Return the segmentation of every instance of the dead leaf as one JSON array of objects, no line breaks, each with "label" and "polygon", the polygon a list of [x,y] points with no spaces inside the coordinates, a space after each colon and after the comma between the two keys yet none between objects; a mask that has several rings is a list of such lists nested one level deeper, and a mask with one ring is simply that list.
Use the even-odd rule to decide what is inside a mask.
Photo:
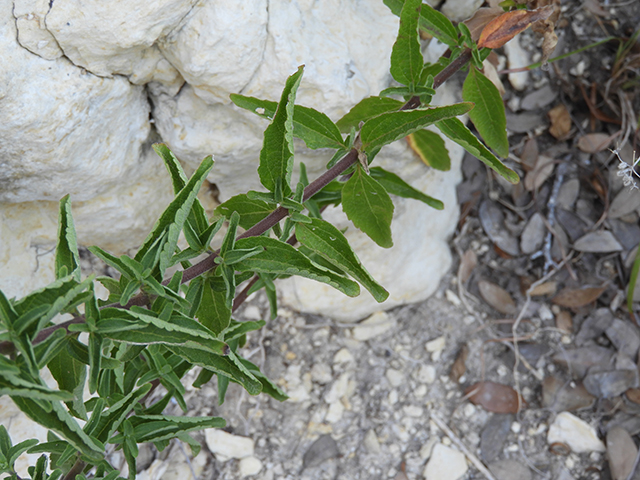
[{"label": "dead leaf", "polygon": [[539,150],[537,141],[535,137],[528,139],[525,143],[520,156],[521,163],[523,167],[526,171],[532,170],[535,166],[537,162],[539,154]]},{"label": "dead leaf", "polygon": [[[580,150],[587,153],[595,153],[600,152],[608,148],[610,144],[614,137],[603,133],[591,133],[582,136],[578,141],[577,145]],[[613,135],[617,135],[617,133]]]},{"label": "dead leaf", "polygon": [[459,351],[456,359],[453,364],[449,375],[452,381],[458,383],[460,379],[466,372],[466,367],[465,363],[468,356],[468,347],[464,344]]},{"label": "dead leaf", "polygon": [[464,284],[468,281],[474,268],[476,267],[477,263],[477,257],[476,253],[472,250],[467,250],[462,256],[460,261],[460,265],[458,271],[458,277],[461,283]]},{"label": "dead leaf", "polygon": [[603,18],[608,18],[612,15],[610,13],[602,8],[600,4],[597,0],[584,0],[583,5],[584,8],[593,14],[599,16]]},{"label": "dead leaf", "polygon": [[625,480],[632,472],[638,452],[638,449],[628,431],[619,426],[615,426],[607,432],[606,440],[607,448],[607,457],[608,457],[612,480]]},{"label": "dead leaf", "polygon": [[482,297],[488,304],[496,310],[506,315],[513,315],[516,311],[516,305],[510,294],[508,292],[492,282],[482,280],[477,283]]},{"label": "dead leaf", "polygon": [[523,31],[535,22],[547,19],[554,11],[554,7],[551,6],[531,11],[523,10],[517,10],[505,13],[489,22],[482,31],[478,41],[478,48],[488,47],[493,49],[501,47],[519,33]]},{"label": "dead leaf", "polygon": [[588,392],[580,382],[572,382],[564,381],[557,377],[553,376],[546,376],[542,383],[542,406],[556,412],[567,411],[573,411],[592,406],[596,398]]},{"label": "dead leaf", "polygon": [[517,413],[521,407],[527,406],[524,401],[513,388],[505,385],[489,381],[479,382],[466,389],[465,394],[469,396],[469,399],[473,404],[482,406],[486,410],[495,413]]},{"label": "dead leaf", "polygon": [[537,190],[549,177],[553,172],[555,166],[553,158],[543,155],[539,155],[534,169],[527,173],[524,180],[524,186],[529,191]]},{"label": "dead leaf", "polygon": [[631,401],[637,404],[640,404],[640,389],[636,388],[631,388],[625,392],[626,397]]},{"label": "dead leaf", "polygon": [[531,27],[534,32],[543,35],[542,54],[541,62],[545,66],[550,56],[553,52],[559,39],[555,33],[555,27],[561,12],[561,4],[560,0],[530,0],[529,8],[540,8],[542,7],[553,8],[553,11],[549,17],[532,23]]},{"label": "dead leaf", "polygon": [[568,308],[579,308],[589,304],[597,300],[601,294],[605,291],[606,287],[586,287],[584,288],[579,288],[575,289],[571,288],[566,288],[560,291],[551,301],[557,305]]},{"label": "dead leaf", "polygon": [[562,140],[568,135],[571,129],[572,123],[570,115],[565,105],[564,104],[560,104],[548,111],[548,116],[552,125],[549,128],[549,133],[557,139]]},{"label": "dead leaf", "polygon": [[573,320],[571,315],[567,310],[562,310],[557,314],[555,318],[556,322],[556,328],[566,333],[571,334],[573,331]]},{"label": "dead leaf", "polygon": [[472,17],[463,22],[469,29],[472,39],[476,42],[480,37],[481,33],[488,23],[504,13],[503,9],[499,7],[483,7],[478,9]]},{"label": "dead leaf", "polygon": [[622,251],[623,248],[615,237],[610,231],[604,230],[598,230],[600,231],[591,232],[581,237],[574,242],[574,249],[581,252],[605,253]]},{"label": "dead leaf", "polygon": [[531,290],[530,295],[533,297],[550,295],[554,295],[557,291],[557,282],[553,281],[549,281],[542,284],[538,285]]}]

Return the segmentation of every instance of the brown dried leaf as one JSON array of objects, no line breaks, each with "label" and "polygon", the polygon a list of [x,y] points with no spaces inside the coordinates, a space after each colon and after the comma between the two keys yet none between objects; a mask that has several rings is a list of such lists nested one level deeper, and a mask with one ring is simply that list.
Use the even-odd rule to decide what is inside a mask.
[{"label": "brown dried leaf", "polygon": [[465,345],[463,345],[458,353],[457,357],[453,364],[450,372],[450,376],[451,380],[458,384],[459,379],[466,373],[466,367],[465,363],[468,356],[468,347]]},{"label": "brown dried leaf", "polygon": [[529,191],[537,190],[549,177],[552,174],[555,167],[554,159],[545,155],[539,155],[534,169],[527,173],[524,180],[524,186]]},{"label": "brown dried leaf", "polygon": [[636,388],[631,388],[625,392],[626,397],[632,402],[637,403],[635,404],[640,404],[640,389]]},{"label": "brown dried leaf", "polygon": [[484,8],[479,8],[473,16],[463,22],[469,29],[473,40],[476,41],[480,38],[481,33],[488,23],[504,13],[503,9],[499,7],[482,7]]},{"label": "brown dried leaf", "polygon": [[596,398],[588,392],[580,382],[566,382],[555,376],[546,376],[542,383],[542,406],[556,412],[567,411],[573,411],[592,406]]},{"label": "brown dried leaf", "polygon": [[582,136],[578,141],[577,145],[580,150],[587,153],[595,153],[600,152],[608,148],[614,136],[611,136],[604,133],[591,133]]},{"label": "brown dried leaf", "polygon": [[508,292],[492,282],[482,280],[477,283],[482,297],[488,304],[496,310],[506,315],[513,315],[516,311],[516,305],[510,294]]},{"label": "brown dried leaf", "polygon": [[565,105],[564,104],[560,104],[548,111],[548,115],[551,125],[548,132],[557,139],[562,140],[568,135],[571,129],[572,123],[570,115]]},{"label": "brown dried leaf", "polygon": [[[537,21],[532,24],[532,30],[537,33],[543,35],[542,54],[541,62],[545,64],[554,50],[558,42],[558,38],[554,31],[561,12],[561,4],[560,0],[539,0],[531,2],[537,7],[549,6],[553,8],[552,14],[546,19]],[[534,7],[530,4],[530,8]]]},{"label": "brown dried leaf", "polygon": [[538,285],[531,290],[530,294],[532,297],[550,295],[554,295],[557,291],[557,282],[553,281],[549,281],[542,284]]},{"label": "brown dried leaf", "polygon": [[517,10],[505,13],[496,18],[487,24],[483,30],[479,38],[478,43],[479,48],[487,47],[492,49],[501,47],[519,33],[523,31],[535,22],[547,19],[554,11],[554,7],[551,6],[532,11],[522,10]]},{"label": "brown dried leaf", "polygon": [[606,287],[586,287],[584,288],[579,288],[575,289],[571,288],[566,288],[560,291],[551,301],[557,305],[568,308],[579,308],[589,304],[597,300],[601,294],[605,291]]},{"label": "brown dried leaf", "polygon": [[571,315],[567,310],[562,310],[557,314],[555,319],[556,321],[556,326],[558,329],[570,334],[573,332],[573,320]]},{"label": "brown dried leaf", "polygon": [[584,8],[593,14],[599,16],[603,18],[608,18],[612,15],[608,11],[603,9],[600,4],[597,0],[584,0],[583,5]]},{"label": "brown dried leaf", "polygon": [[469,399],[473,404],[482,406],[486,410],[495,413],[517,413],[521,407],[527,406],[524,401],[513,388],[505,385],[489,381],[479,382],[466,389],[465,394],[469,396]]},{"label": "brown dried leaf", "polygon": [[467,282],[470,277],[473,270],[477,264],[477,257],[476,253],[472,250],[467,250],[462,256],[460,261],[460,265],[458,271],[458,276],[459,280],[463,285]]}]

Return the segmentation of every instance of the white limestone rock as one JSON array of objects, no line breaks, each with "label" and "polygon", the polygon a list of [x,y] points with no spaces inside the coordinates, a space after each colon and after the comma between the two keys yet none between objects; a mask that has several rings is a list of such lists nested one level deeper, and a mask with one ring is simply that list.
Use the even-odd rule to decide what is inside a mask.
[{"label": "white limestone rock", "polygon": [[57,200],[69,192],[78,200],[87,200],[106,191],[127,176],[134,176],[143,144],[149,136],[148,104],[142,87],[134,87],[124,78],[100,78],[82,71],[63,58],[49,61],[34,55],[16,42],[15,21],[10,13],[11,2],[4,0],[0,3],[0,49],[0,116],[4,119],[0,140],[0,202],[22,202],[38,200]]},{"label": "white limestone rock", "polygon": [[[55,0],[46,16],[46,26],[69,59],[74,63],[99,76],[109,76],[117,74],[130,76],[133,83],[143,84],[153,80],[171,83],[176,82],[181,84],[182,80],[176,69],[167,62],[154,44],[160,39],[179,26],[181,22],[194,7],[196,0],[159,0],[152,2],[141,0],[124,0],[113,2],[70,0]],[[16,0],[20,2],[29,2],[33,0]]]},{"label": "white limestone rock", "polygon": [[468,468],[464,454],[457,450],[439,443],[434,446],[423,474],[426,480],[442,480],[440,479],[456,480],[462,477],[467,472]]},{"label": "white limestone rock", "polygon": [[220,462],[225,462],[233,458],[240,459],[253,456],[254,452],[254,443],[253,439],[246,437],[231,434],[219,429],[207,429],[205,434],[206,436],[206,443],[209,449],[216,457]]},{"label": "white limestone rock", "polygon": [[561,412],[556,418],[549,428],[547,439],[549,445],[558,442],[567,444],[574,453],[597,452],[604,452],[606,449],[602,441],[599,439],[595,429],[589,424],[568,412]]},{"label": "white limestone rock", "polygon": [[392,329],[396,326],[396,321],[390,317],[386,312],[375,312],[374,314],[353,328],[353,339],[360,341],[367,341]]},{"label": "white limestone rock", "polygon": [[253,456],[249,456],[241,459],[238,466],[239,474],[241,478],[258,474],[262,469],[263,465],[261,461],[257,458]]},{"label": "white limestone rock", "polygon": [[[162,53],[180,72],[185,79],[194,89],[199,98],[206,100],[210,104],[229,103],[229,94],[241,92],[254,75],[263,61],[267,40],[267,25],[269,18],[267,0],[253,0],[240,2],[201,2],[188,16],[180,29],[176,30],[159,42]],[[278,11],[278,6],[269,6],[269,10]]]},{"label": "white limestone rock", "polygon": [[446,0],[440,11],[454,22],[461,22],[470,18],[484,2],[484,0]]},{"label": "white limestone rock", "polygon": [[46,29],[45,19],[50,7],[48,0],[18,0],[14,2],[13,14],[16,19],[16,24],[18,32],[18,42],[26,49],[39,56],[48,60],[53,60],[64,55],[52,34]]}]

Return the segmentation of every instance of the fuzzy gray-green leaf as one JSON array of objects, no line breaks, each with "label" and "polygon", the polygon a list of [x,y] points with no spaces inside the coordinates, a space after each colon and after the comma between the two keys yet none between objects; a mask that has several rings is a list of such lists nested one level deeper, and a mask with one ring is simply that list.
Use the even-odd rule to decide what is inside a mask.
[{"label": "fuzzy gray-green leaf", "polygon": [[58,240],[56,248],[55,265],[56,278],[58,279],[71,274],[75,280],[79,282],[81,277],[80,261],[74,224],[71,212],[71,208],[69,194],[60,199],[58,226]]},{"label": "fuzzy gray-green leaf", "polygon": [[296,92],[301,80],[304,67],[300,67],[297,72],[290,76],[286,83],[276,112],[271,123],[264,132],[263,146],[260,153],[260,163],[258,170],[261,183],[271,192],[275,192],[277,184],[281,182],[283,195],[287,198],[292,192],[290,187],[293,165],[293,115]]}]

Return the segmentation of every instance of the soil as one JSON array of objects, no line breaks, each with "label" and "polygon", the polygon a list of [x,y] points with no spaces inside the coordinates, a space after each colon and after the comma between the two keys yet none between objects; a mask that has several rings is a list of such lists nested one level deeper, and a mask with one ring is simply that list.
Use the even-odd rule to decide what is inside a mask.
[{"label": "soil", "polygon": [[[627,311],[626,296],[634,254],[640,239],[637,207],[621,215],[612,215],[615,199],[627,189],[618,173],[619,159],[605,147],[619,148],[629,164],[638,136],[640,43],[619,56],[620,39],[628,39],[640,25],[640,1],[562,1],[563,15],[557,27],[560,40],[555,55],[569,52],[611,35],[617,39],[553,63],[549,70],[532,70],[524,91],[515,91],[503,74],[512,155],[506,162],[529,181],[515,187],[508,185],[472,157],[464,159],[464,183],[458,188],[462,215],[452,246],[457,255],[457,267],[443,280],[437,293],[424,303],[401,307],[375,317],[388,329],[337,324],[328,319],[281,309],[278,317],[250,338],[244,354],[256,363],[292,397],[282,404],[266,396],[251,397],[231,384],[225,404],[218,406],[215,386],[189,390],[187,397],[192,414],[219,415],[227,419],[227,432],[252,438],[261,469],[252,479],[387,479],[486,478],[470,458],[489,468],[496,479],[570,479],[621,478],[619,457],[612,453],[610,432],[614,425],[622,427],[637,445],[640,423],[637,356],[640,336],[636,315]],[[166,467],[163,478],[238,479],[248,464],[236,459],[223,461],[206,450],[190,461],[187,448],[175,442],[162,453],[141,450],[142,477],[157,478]],[[575,452],[570,440],[549,442],[548,433],[558,414],[567,411],[588,423],[609,451]],[[454,470],[461,465],[452,457],[447,476],[428,471],[440,444],[460,451],[459,441],[467,449],[464,475],[454,478]],[[267,300],[258,294],[239,310],[239,319],[268,318]],[[604,148],[589,147],[579,140],[592,132],[614,136]],[[539,56],[540,39],[527,30],[520,43],[533,56]],[[548,112],[556,107],[569,113],[565,125]],[[487,391],[482,399],[472,387],[480,383]],[[491,382],[504,386],[498,397]],[[549,87],[549,93],[528,97]],[[523,396],[519,411],[516,391]],[[204,432],[197,438],[206,445]],[[542,294],[531,287],[547,288]]]}]

